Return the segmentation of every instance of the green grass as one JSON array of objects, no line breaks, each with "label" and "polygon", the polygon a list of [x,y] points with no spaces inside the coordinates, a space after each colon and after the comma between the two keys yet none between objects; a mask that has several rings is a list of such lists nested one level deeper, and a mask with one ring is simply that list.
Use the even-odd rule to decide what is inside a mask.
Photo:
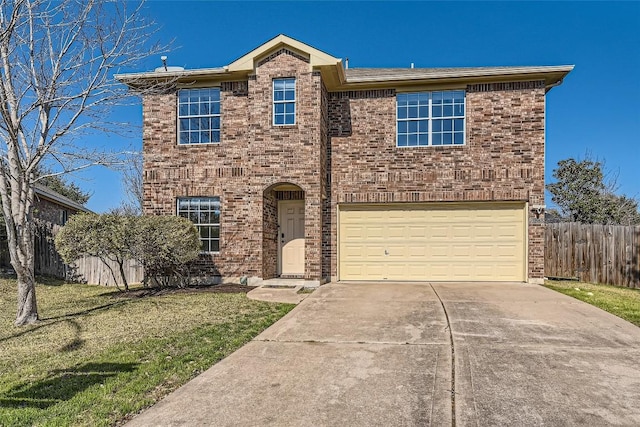
[{"label": "green grass", "polygon": [[292,305],[251,301],[244,294],[205,293],[179,293],[139,298],[113,298],[118,291],[103,287],[47,282],[36,286],[41,322],[29,327],[14,327],[16,289],[13,281],[0,278],[0,426],[65,426],[70,425],[105,426],[117,424],[150,405],[243,345],[290,310]]},{"label": "green grass", "polygon": [[554,281],[548,280],[545,284],[546,287],[570,296],[600,308],[640,327],[640,290],[613,286],[569,281]]}]

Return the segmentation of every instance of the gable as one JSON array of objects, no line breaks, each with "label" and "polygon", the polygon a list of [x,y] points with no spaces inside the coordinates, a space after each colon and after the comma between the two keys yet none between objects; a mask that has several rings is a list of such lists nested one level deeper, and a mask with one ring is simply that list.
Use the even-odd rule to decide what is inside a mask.
[{"label": "gable", "polygon": [[250,72],[254,70],[259,63],[274,54],[279,54],[283,50],[308,62],[311,67],[334,66],[339,65],[342,69],[341,59],[333,57],[317,49],[282,34],[270,40],[239,58],[227,66],[228,72],[236,72],[241,71]]},{"label": "gable", "polygon": [[287,54],[308,63],[309,71],[316,69],[322,73],[323,80],[328,87],[337,87],[343,84],[346,80],[344,69],[341,58],[336,58],[311,46],[284,35],[280,34],[234,61],[225,68],[229,73],[246,74],[251,74],[255,72],[256,68],[265,63],[282,54]]}]

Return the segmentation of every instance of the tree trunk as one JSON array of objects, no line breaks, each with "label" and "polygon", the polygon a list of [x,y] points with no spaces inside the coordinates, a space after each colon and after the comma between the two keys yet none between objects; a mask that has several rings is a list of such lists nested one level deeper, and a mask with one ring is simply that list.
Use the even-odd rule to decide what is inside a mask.
[{"label": "tree trunk", "polygon": [[8,246],[11,263],[17,275],[17,313],[15,323],[16,326],[36,323],[39,319],[36,301],[36,294],[34,268],[35,251],[34,244],[34,226],[32,216],[32,211],[34,191],[30,183],[23,181],[13,186],[9,195],[5,189],[9,188],[6,175],[0,175],[2,179],[0,186],[3,190],[2,199],[2,205],[7,233]]},{"label": "tree trunk", "polygon": [[114,281],[114,284],[119,291],[121,291],[119,286],[117,282],[117,278],[115,273],[113,269],[109,263],[108,262],[109,258],[99,257],[99,258],[108,269],[109,270]]},{"label": "tree trunk", "polygon": [[17,312],[15,324],[17,326],[36,323],[38,320],[38,315],[35,288],[35,281],[33,275],[18,273],[18,278],[17,283],[18,289]]},{"label": "tree trunk", "polygon": [[124,259],[118,259],[117,261],[119,268],[120,273],[123,283],[126,292],[128,292],[129,288],[127,279],[123,264],[124,264]]},{"label": "tree trunk", "polygon": [[18,298],[17,303],[17,313],[15,325],[19,326],[27,324],[32,324],[38,321],[39,316],[37,311],[35,281],[34,268],[34,242],[33,223],[27,222],[23,225],[18,227],[17,238],[18,245],[12,256],[11,262],[17,275]]}]

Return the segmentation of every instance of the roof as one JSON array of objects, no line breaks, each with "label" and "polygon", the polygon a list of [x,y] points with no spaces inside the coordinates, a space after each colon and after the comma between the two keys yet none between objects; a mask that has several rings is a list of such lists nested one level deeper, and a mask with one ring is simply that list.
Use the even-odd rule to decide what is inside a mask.
[{"label": "roof", "polygon": [[362,86],[375,85],[380,86],[391,83],[403,85],[409,85],[429,83],[454,84],[458,82],[465,83],[477,83],[503,81],[545,80],[547,90],[562,83],[563,78],[575,67],[572,65],[562,65],[558,66],[507,66],[485,67],[435,68],[355,68],[345,70],[347,84],[351,86]]},{"label": "roof", "polygon": [[258,63],[271,54],[285,48],[306,59],[311,70],[319,70],[322,74],[323,80],[329,91],[357,90],[361,89],[423,85],[459,85],[473,83],[535,80],[544,80],[547,90],[561,83],[563,79],[574,67],[573,65],[547,66],[515,66],[447,68],[359,68],[345,69],[343,61],[317,49],[285,35],[280,34],[237,59],[228,65],[220,67],[188,70],[176,70],[121,74],[114,76],[120,81],[132,87],[143,86],[151,82],[174,79],[178,82],[209,81],[217,81],[246,79],[248,75],[254,73]]},{"label": "roof", "polygon": [[81,212],[92,213],[92,211],[87,208],[79,203],[70,199],[51,189],[41,184],[36,183],[34,188],[36,195],[40,197],[56,203],[65,207],[74,209]]},{"label": "roof", "polygon": [[402,80],[433,79],[450,77],[476,77],[499,76],[556,72],[568,72],[572,70],[574,66],[514,66],[510,67],[472,67],[450,68],[355,68],[346,70],[347,82],[352,83],[374,81],[393,81]]}]

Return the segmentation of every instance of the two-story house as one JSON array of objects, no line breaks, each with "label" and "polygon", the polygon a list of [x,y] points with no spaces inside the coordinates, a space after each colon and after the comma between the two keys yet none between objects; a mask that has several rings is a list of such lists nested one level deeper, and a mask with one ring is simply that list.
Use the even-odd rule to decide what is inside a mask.
[{"label": "two-story house", "polygon": [[163,67],[153,72],[118,75],[119,80],[135,88],[166,82],[160,90],[143,92],[144,209],[146,214],[172,214],[190,218],[200,231],[203,253],[198,265],[202,274],[216,280],[246,276],[253,282],[279,277],[304,278],[310,286],[329,281],[543,281],[543,253],[545,118],[545,94],[572,70],[572,66],[486,67],[474,68],[390,68],[348,69],[342,60],[281,34],[228,65],[217,68],[187,70]]}]

